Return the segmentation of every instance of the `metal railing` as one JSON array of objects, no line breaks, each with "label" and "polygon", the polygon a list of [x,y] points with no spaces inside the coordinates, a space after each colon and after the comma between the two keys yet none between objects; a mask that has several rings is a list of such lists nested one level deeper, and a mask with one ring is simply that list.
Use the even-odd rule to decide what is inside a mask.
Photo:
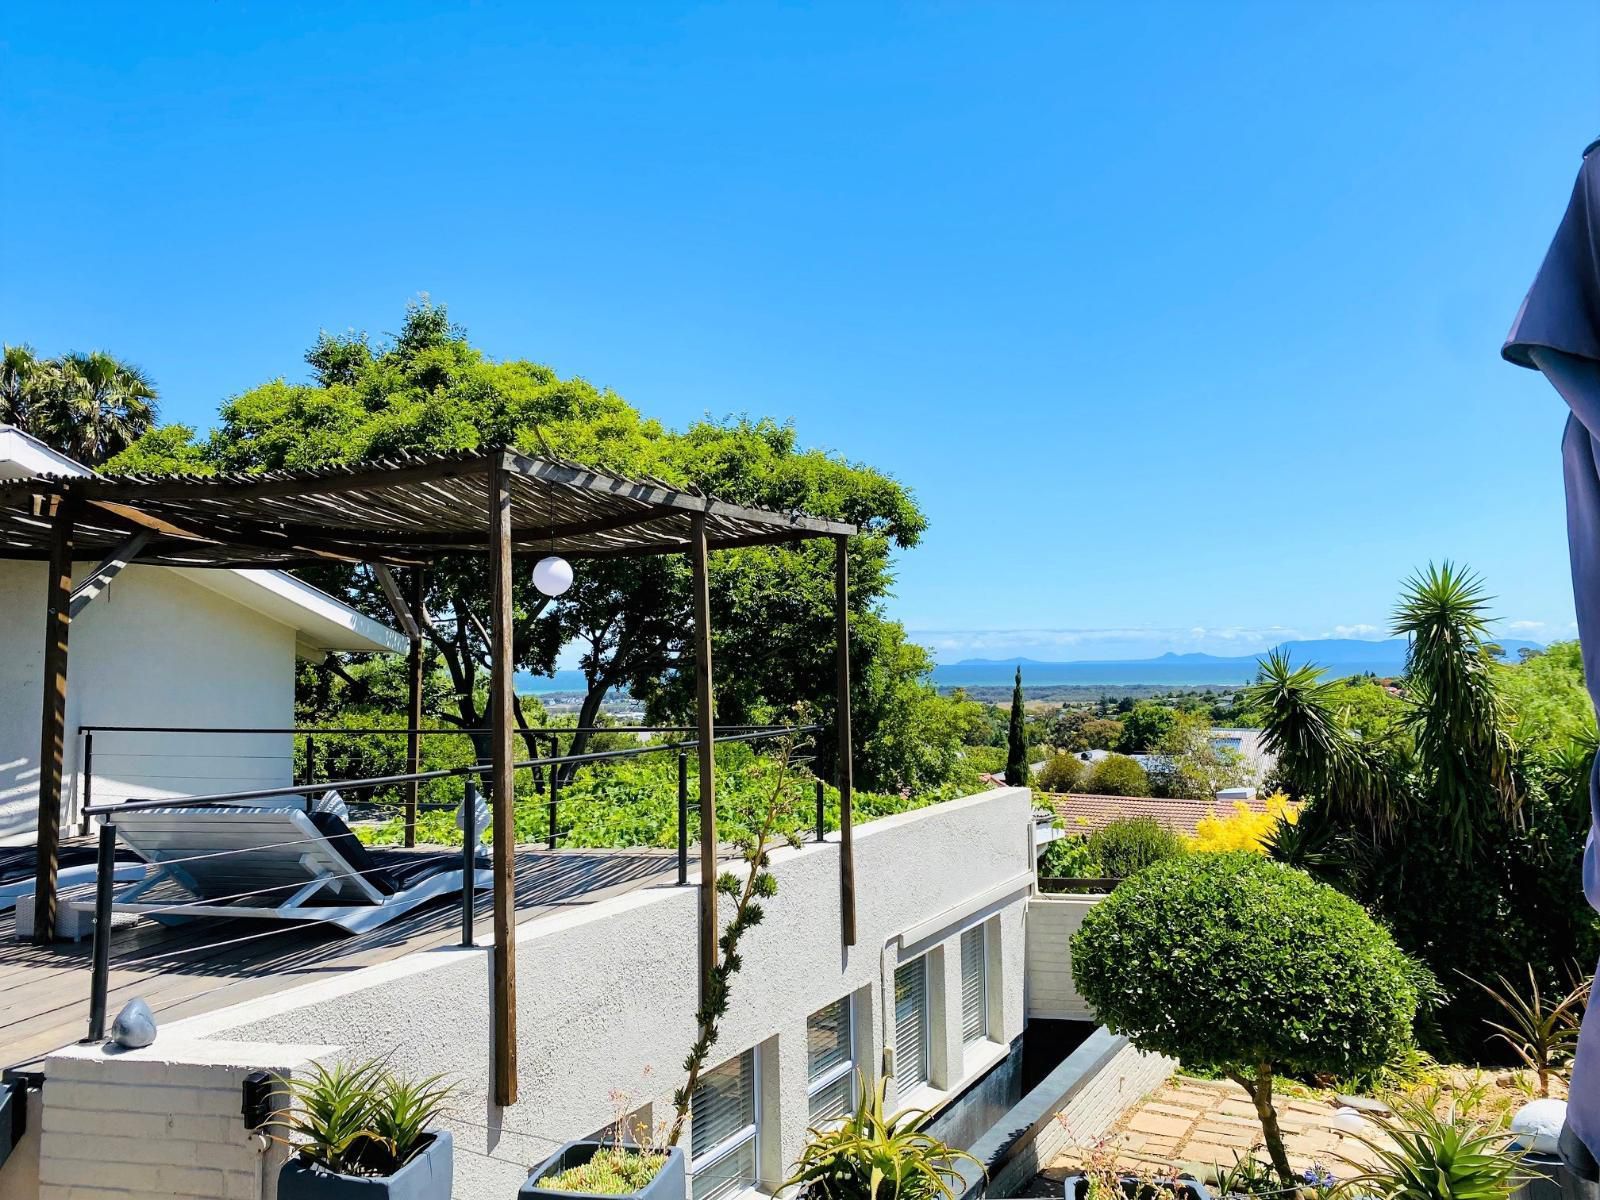
[{"label": "metal railing", "polygon": [[[357,793],[401,785],[447,779],[463,781],[462,888],[460,907],[461,946],[472,946],[475,940],[476,858],[481,841],[472,831],[480,781],[494,766],[481,762],[429,771],[231,791],[198,796],[140,799],[84,806],[85,818],[100,817],[95,893],[88,1032],[85,1042],[104,1038],[110,973],[111,926],[116,886],[117,817],[119,813],[225,806],[251,801],[304,800],[306,812],[313,812],[318,797],[330,791]],[[689,757],[701,744],[697,738],[572,754],[557,754],[513,762],[513,769],[545,768],[552,782],[558,778],[557,768],[628,760],[652,754],[677,754],[677,884],[687,886],[689,847]],[[821,726],[722,726],[712,739],[713,744],[732,744],[812,734]],[[281,884],[268,888],[170,905],[139,906],[141,916],[154,916],[211,905],[223,916],[232,902],[286,889]],[[157,863],[158,867],[180,866],[205,859],[323,841],[309,838],[235,850],[209,851]],[[170,727],[96,727],[104,731],[173,733],[287,733],[287,729],[207,730]],[[553,786],[548,795],[546,848],[554,851],[558,841],[559,793]],[[589,732],[670,734],[695,731],[681,727],[599,727]],[[821,779],[816,780],[816,840],[823,841],[826,833],[825,789]],[[306,924],[289,920],[274,928],[229,941],[249,941]],[[434,811],[456,808],[451,803],[419,806]],[[581,732],[573,727],[537,732],[561,734]],[[375,732],[405,734],[406,730],[383,729]],[[492,808],[500,798],[490,795],[487,800]]]}]

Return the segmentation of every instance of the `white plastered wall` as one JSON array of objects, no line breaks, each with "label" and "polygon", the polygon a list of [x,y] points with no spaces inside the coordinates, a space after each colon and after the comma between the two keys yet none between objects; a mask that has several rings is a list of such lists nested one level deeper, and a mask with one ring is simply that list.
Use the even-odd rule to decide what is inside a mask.
[{"label": "white plastered wall", "polygon": [[[285,726],[292,725],[296,635],[292,628],[264,617],[167,568],[132,565],[71,623],[63,809],[70,823],[81,801],[81,741],[76,732],[81,724],[200,726]],[[97,733],[94,751],[94,803],[134,797],[187,795],[288,784],[292,775],[291,735],[166,735]],[[44,619],[45,566],[34,562],[0,562],[0,844],[32,841],[37,814],[39,733]],[[95,564],[75,565],[74,578],[82,578]]]},{"label": "white plastered wall", "polygon": [[[433,951],[176,1024],[169,1036],[254,1043],[334,1045],[350,1058],[386,1054],[397,1069],[448,1074],[460,1083],[450,1127],[456,1139],[456,1196],[512,1195],[527,1172],[561,1142],[597,1131],[611,1120],[614,1089],[664,1115],[691,1039],[697,990],[696,888],[651,888],[524,924],[517,930],[520,1103],[502,1110],[490,1103],[489,953],[484,947]],[[778,1185],[803,1144],[807,1122],[805,1022],[810,1013],[847,994],[856,996],[856,1061],[871,1079],[893,1034],[893,1018],[884,1021],[883,995],[901,955],[931,951],[956,964],[961,930],[983,921],[989,930],[989,1041],[961,1046],[959,989],[944,1004],[939,997],[952,983],[948,969],[933,981],[933,1009],[942,1014],[933,1080],[911,1100],[938,1105],[997,1061],[1023,1027],[1024,910],[1032,882],[1030,793],[1007,788],[873,822],[856,828],[857,943],[846,950],[840,940],[838,844],[779,850],[772,858],[779,894],[768,903],[766,921],[750,932],[712,1065],[755,1046],[761,1075],[761,1176],[764,1187]]]}]

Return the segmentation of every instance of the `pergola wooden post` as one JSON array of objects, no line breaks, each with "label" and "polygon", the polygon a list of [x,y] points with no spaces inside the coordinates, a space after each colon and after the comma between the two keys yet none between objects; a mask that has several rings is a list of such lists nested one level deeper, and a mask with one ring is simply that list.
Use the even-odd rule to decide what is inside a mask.
[{"label": "pergola wooden post", "polygon": [[[492,660],[489,699],[492,769],[490,774],[493,823],[493,965],[492,1036],[495,1103],[503,1107],[516,1103],[518,1092],[516,1004],[514,943],[515,921],[514,797],[512,733],[513,679],[512,561],[510,472],[503,452],[492,455],[487,470],[489,514],[488,542],[492,595],[490,627]],[[464,824],[467,831],[472,828],[470,814]]]},{"label": "pergola wooden post", "polygon": [[43,677],[40,737],[35,903],[32,937],[37,943],[53,942],[56,930],[58,848],[62,810],[69,635],[76,504],[70,497],[51,497],[47,503],[51,519],[46,588],[46,623],[42,663]]},{"label": "pergola wooden post", "polygon": [[[425,586],[425,567],[419,566],[412,569],[410,604],[412,623],[409,640],[407,667],[408,693],[408,728],[406,754],[406,773],[415,775],[420,769],[420,726],[422,718],[423,662],[423,640],[420,626]],[[419,784],[414,780],[405,786],[404,845],[413,848],[416,843],[416,827],[418,812]]]},{"label": "pergola wooden post", "polygon": [[718,842],[715,794],[714,702],[708,568],[708,550],[704,513],[695,513],[691,523],[689,551],[691,560],[694,661],[695,665],[697,754],[699,773],[699,831],[701,870],[700,893],[699,960],[701,994],[704,998],[710,975],[717,963],[719,929],[717,911]]},{"label": "pergola wooden post", "polygon": [[854,873],[852,817],[853,767],[850,693],[848,536],[835,535],[836,729],[836,781],[840,796],[840,851],[841,935],[844,946],[854,946],[856,939],[856,898]]}]

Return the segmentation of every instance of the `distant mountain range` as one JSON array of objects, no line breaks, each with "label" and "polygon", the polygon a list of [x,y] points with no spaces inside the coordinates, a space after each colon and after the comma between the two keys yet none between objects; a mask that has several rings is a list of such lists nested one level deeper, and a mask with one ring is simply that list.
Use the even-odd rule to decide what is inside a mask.
[{"label": "distant mountain range", "polygon": [[[977,687],[1009,684],[1016,667],[1022,667],[1024,685],[1034,687],[1091,684],[1145,684],[1179,686],[1236,685],[1252,681],[1263,653],[1227,658],[1206,653],[1167,653],[1147,659],[1049,662],[1025,658],[1003,659],[970,659],[934,667],[934,681],[942,687]],[[1284,641],[1275,647],[1297,663],[1312,663],[1324,667],[1334,677],[1371,673],[1383,676],[1395,675],[1404,668],[1407,643],[1402,639],[1374,640],[1350,639],[1309,639]],[[1500,639],[1497,643],[1507,658],[1514,661],[1521,649],[1542,649],[1539,643],[1518,639]]]}]

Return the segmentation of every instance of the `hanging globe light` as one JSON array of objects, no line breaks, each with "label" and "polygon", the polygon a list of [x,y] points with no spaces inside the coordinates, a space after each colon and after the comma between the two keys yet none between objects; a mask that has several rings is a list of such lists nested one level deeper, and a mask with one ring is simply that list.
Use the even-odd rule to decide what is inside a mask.
[{"label": "hanging globe light", "polygon": [[557,597],[565,593],[570,587],[573,581],[573,569],[568,561],[556,554],[539,559],[533,570],[533,584],[540,593],[552,597]]}]

